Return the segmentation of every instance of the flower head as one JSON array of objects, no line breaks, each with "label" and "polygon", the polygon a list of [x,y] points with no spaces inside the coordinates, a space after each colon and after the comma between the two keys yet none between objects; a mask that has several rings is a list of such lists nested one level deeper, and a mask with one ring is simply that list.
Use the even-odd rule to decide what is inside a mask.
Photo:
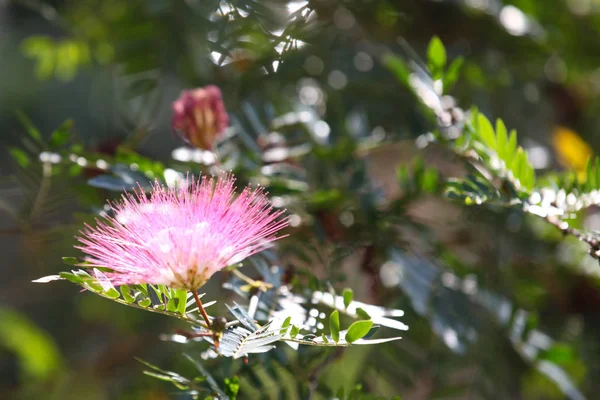
[{"label": "flower head", "polygon": [[216,139],[222,134],[228,125],[229,119],[223,103],[220,89],[216,86],[211,85],[201,88],[183,91],[178,99],[172,105],[174,114],[172,121],[172,125],[173,129],[180,133],[188,143],[198,148],[206,150],[212,150]]},{"label": "flower head", "polygon": [[246,188],[236,196],[233,176],[225,174],[217,178],[203,177],[197,180],[190,178],[186,189],[169,189],[155,183],[149,197],[141,191],[124,195],[121,202],[111,205],[115,215],[97,223],[96,227],[86,226],[78,238],[81,244],[77,247],[87,254],[86,261],[92,265],[111,269],[106,275],[113,285],[147,283],[194,290],[202,286],[216,272],[268,247],[277,238],[276,233],[288,224],[287,219],[279,219],[283,211],[274,211],[262,189]]}]

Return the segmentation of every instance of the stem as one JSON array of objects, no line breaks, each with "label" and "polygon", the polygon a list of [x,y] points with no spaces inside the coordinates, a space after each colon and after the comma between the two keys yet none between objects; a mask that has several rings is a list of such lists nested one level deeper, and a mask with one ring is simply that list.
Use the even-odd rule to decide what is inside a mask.
[{"label": "stem", "polygon": [[568,222],[563,221],[558,218],[550,216],[543,218],[548,222],[553,225],[558,229],[565,235],[570,235],[587,244],[590,246],[589,253],[592,257],[596,259],[600,259],[600,242],[596,239],[590,236],[583,233],[577,229],[569,226]]},{"label": "stem", "polygon": [[254,280],[241,272],[240,272],[237,268],[232,270],[233,274],[235,275],[247,283],[251,286],[255,288],[257,288],[264,292],[273,287],[272,284],[266,282]]},{"label": "stem", "polygon": [[206,323],[208,328],[210,329],[211,325],[209,317],[204,308],[196,290],[191,290],[192,295],[193,295],[200,312]]}]

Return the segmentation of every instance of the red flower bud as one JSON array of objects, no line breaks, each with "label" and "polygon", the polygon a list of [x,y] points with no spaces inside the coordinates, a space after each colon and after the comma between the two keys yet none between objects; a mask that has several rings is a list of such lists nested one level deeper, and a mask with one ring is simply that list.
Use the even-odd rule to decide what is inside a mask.
[{"label": "red flower bud", "polygon": [[212,150],[216,139],[224,132],[227,127],[229,122],[229,118],[225,109],[220,89],[212,84],[201,88],[183,91],[178,99],[172,103],[174,115],[173,114],[172,125],[173,129],[179,133],[186,142],[195,147],[206,150]]}]

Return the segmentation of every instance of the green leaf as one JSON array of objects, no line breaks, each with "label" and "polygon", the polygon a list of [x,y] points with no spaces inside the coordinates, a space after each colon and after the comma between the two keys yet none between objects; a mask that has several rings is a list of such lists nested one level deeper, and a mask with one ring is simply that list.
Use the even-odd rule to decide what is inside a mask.
[{"label": "green leaf", "polygon": [[590,192],[595,185],[595,175],[593,169],[594,164],[594,160],[591,158],[589,158],[586,167],[586,177],[585,188],[586,192]]},{"label": "green leaf", "polygon": [[62,261],[66,264],[70,265],[74,265],[78,264],[78,262],[76,258],[74,257],[62,257]]},{"label": "green leaf", "polygon": [[135,299],[130,293],[130,289],[129,286],[125,285],[121,285],[120,288],[119,288],[124,300],[128,303],[132,303],[136,300]]},{"label": "green leaf", "polygon": [[14,159],[17,164],[23,168],[27,168],[30,164],[30,160],[29,157],[26,152],[20,149],[15,147],[12,147],[8,149],[10,156]]},{"label": "green leaf", "polygon": [[401,83],[405,84],[408,82],[408,78],[410,74],[410,70],[402,59],[394,55],[389,54],[383,57],[382,63],[392,72]]},{"label": "green leaf", "polygon": [[120,293],[115,288],[111,288],[107,290],[105,290],[106,297],[107,296],[112,299],[116,299],[120,297]]},{"label": "green leaf", "polygon": [[345,308],[348,308],[353,299],[353,290],[349,288],[345,288],[343,292],[343,299]]},{"label": "green leaf", "polygon": [[187,303],[187,291],[183,289],[177,289],[176,296],[178,298],[177,313],[178,311],[181,315],[185,315]]},{"label": "green leaf", "polygon": [[436,71],[441,71],[445,67],[446,63],[446,51],[442,42],[438,36],[434,36],[429,43],[427,52],[428,56],[428,64],[431,70],[431,72],[435,74]]},{"label": "green leaf", "polygon": [[515,156],[509,168],[513,171],[513,174],[515,178],[521,180],[522,172],[524,164],[524,153],[523,148],[519,147],[516,152]]},{"label": "green leaf", "polygon": [[148,298],[146,298],[138,302],[138,306],[139,305],[142,307],[149,307],[152,303],[150,299]]},{"label": "green leaf", "polygon": [[292,325],[291,331],[290,332],[290,336],[291,338],[295,338],[298,335],[299,331],[299,327]]},{"label": "green leaf", "polygon": [[329,341],[326,335],[323,333],[321,336],[322,339],[324,343],[327,343],[325,344],[329,343]]},{"label": "green leaf", "polygon": [[600,157],[597,157],[595,160],[595,184],[594,189],[599,188],[600,186]]},{"label": "green leaf", "polygon": [[281,329],[285,331],[285,329],[286,331],[289,325],[290,327],[290,322],[292,321],[292,317],[287,317],[283,323],[282,325],[281,323]]},{"label": "green leaf", "polygon": [[0,308],[0,348],[5,349],[15,354],[18,359],[23,375],[24,381],[29,381],[51,379],[63,366],[63,361],[59,349],[49,334],[42,330],[31,321],[23,315],[13,310],[6,308]]},{"label": "green leaf", "polygon": [[16,114],[17,117],[21,123],[26,129],[27,133],[37,142],[41,142],[42,137],[40,132],[29,118],[25,113],[21,111],[17,111]]},{"label": "green leaf", "polygon": [[477,117],[477,130],[480,137],[484,143],[492,150],[496,150],[497,146],[496,139],[493,128],[490,122],[483,114],[479,113]]},{"label": "green leaf", "polygon": [[455,58],[449,66],[444,76],[444,92],[446,93],[451,90],[451,89],[459,78],[461,68],[464,62],[464,58],[459,56]]},{"label": "green leaf", "polygon": [[340,325],[339,314],[339,310],[335,310],[331,313],[330,318],[330,330],[332,339],[337,343],[339,340]]},{"label": "green leaf", "polygon": [[60,147],[67,143],[70,138],[72,133],[71,131],[74,125],[74,120],[68,119],[59,126],[51,135],[48,142],[50,148],[55,149]]},{"label": "green leaf", "polygon": [[352,324],[349,328],[346,334],[345,338],[348,343],[351,343],[362,338],[368,334],[370,330],[373,325],[373,321],[369,320],[364,321],[357,321]]},{"label": "green leaf", "polygon": [[508,139],[507,130],[502,120],[498,119],[496,121],[496,141],[497,147],[496,151],[498,156],[501,160],[505,161],[507,157],[507,151]]},{"label": "green leaf", "polygon": [[175,298],[170,298],[167,303],[166,308],[167,311],[172,312],[176,312],[177,310],[177,308]]},{"label": "green leaf", "polygon": [[356,313],[361,319],[365,319],[367,320],[371,319],[371,317],[365,310],[361,308],[357,308]]},{"label": "green leaf", "polygon": [[517,144],[517,135],[516,130],[512,129],[510,133],[507,146],[506,149],[506,156],[505,163],[506,161],[506,166],[509,167],[516,154]]}]

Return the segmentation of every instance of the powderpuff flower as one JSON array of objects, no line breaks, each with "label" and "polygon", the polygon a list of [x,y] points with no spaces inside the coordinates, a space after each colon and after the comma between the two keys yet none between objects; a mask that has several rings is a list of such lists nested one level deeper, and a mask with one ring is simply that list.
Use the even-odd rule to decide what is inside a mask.
[{"label": "powderpuff flower", "polygon": [[172,127],[174,130],[182,135],[183,139],[193,146],[205,150],[212,150],[215,142],[218,137],[223,134],[229,123],[229,118],[224,106],[220,89],[212,84],[204,87],[191,90],[186,90],[182,92],[180,96],[172,105],[173,110]]},{"label": "powderpuff flower", "polygon": [[86,226],[77,239],[82,244],[75,246],[85,253],[88,265],[111,269],[105,275],[113,285],[130,284],[162,284],[169,287],[195,291],[206,283],[214,273],[270,246],[279,237],[275,234],[288,225],[287,218],[280,218],[284,211],[275,211],[261,188],[253,189],[246,187],[238,196],[235,191],[235,178],[229,174],[224,174],[216,178],[204,176],[198,179],[189,178],[184,188],[167,188],[155,182],[149,196],[142,191],[124,195],[121,201],[110,205],[115,215],[98,222],[96,227]]}]

